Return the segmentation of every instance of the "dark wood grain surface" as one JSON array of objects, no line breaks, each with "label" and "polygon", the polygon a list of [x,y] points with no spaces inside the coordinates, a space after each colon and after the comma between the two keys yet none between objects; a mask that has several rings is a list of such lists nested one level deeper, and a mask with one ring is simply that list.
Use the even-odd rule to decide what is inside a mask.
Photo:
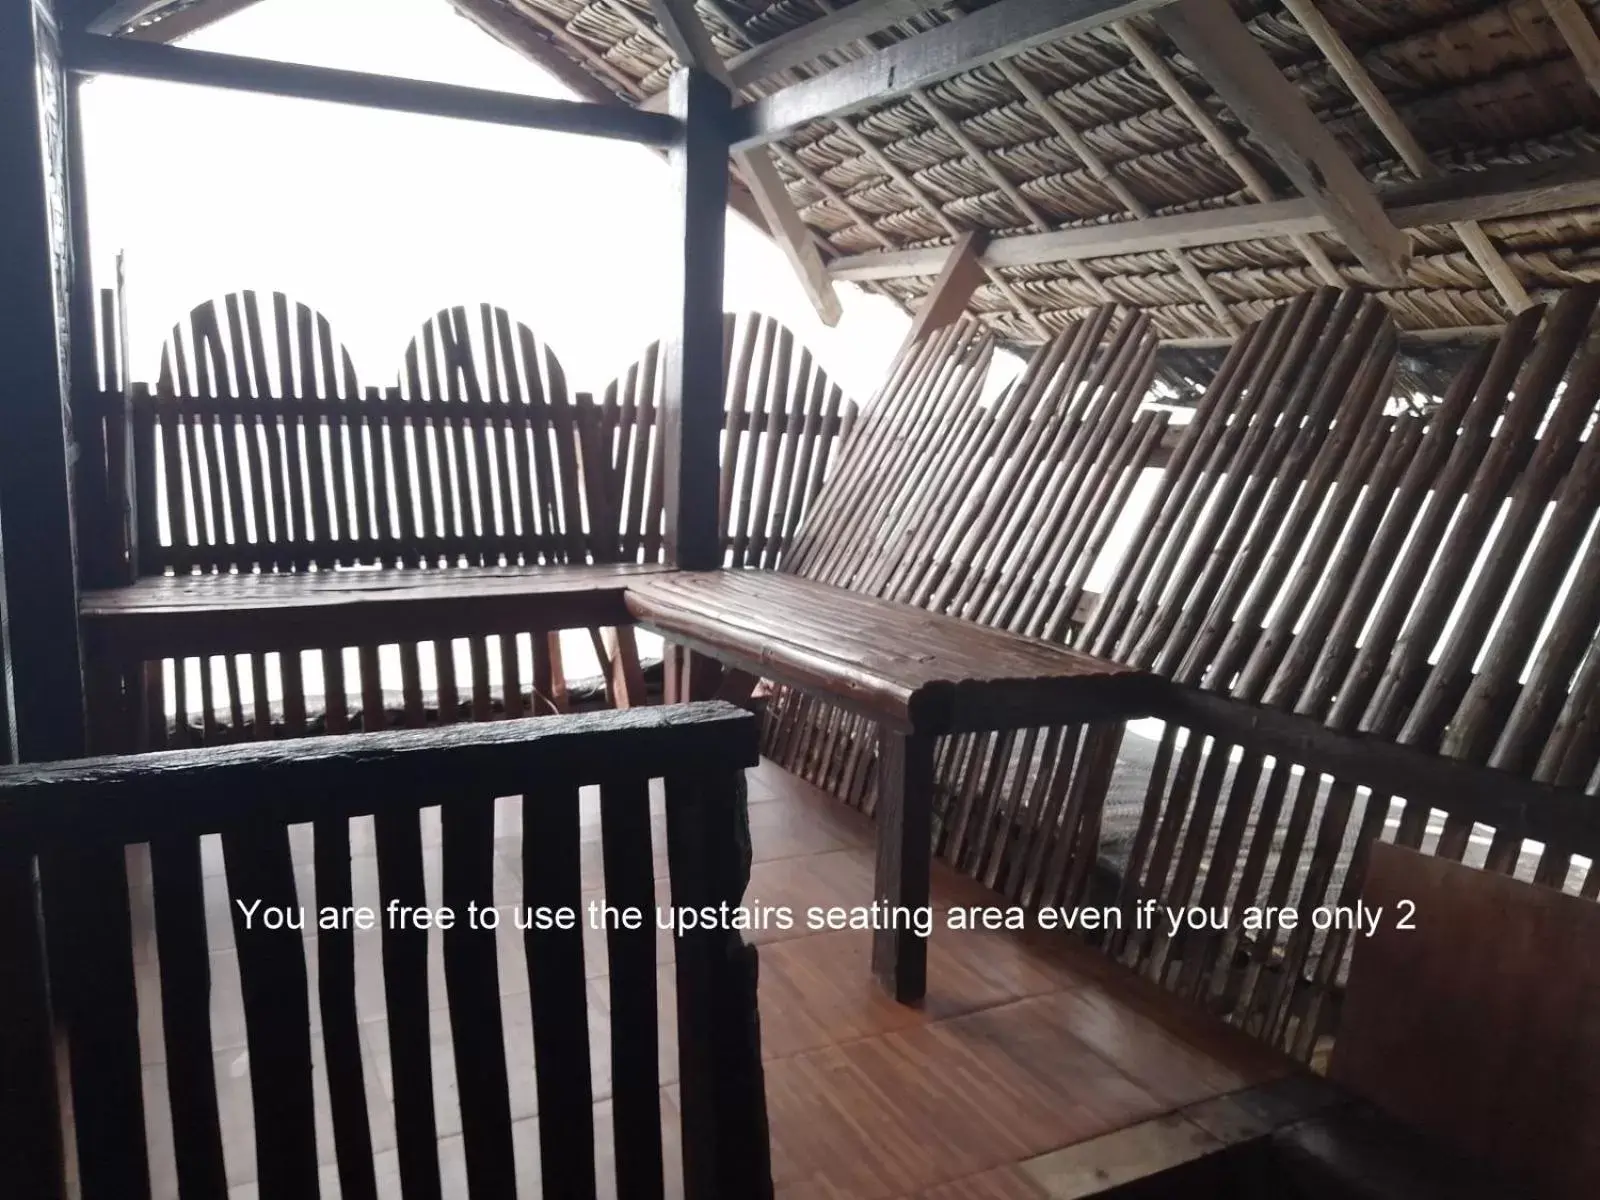
[{"label": "dark wood grain surface", "polygon": [[732,570],[665,574],[630,580],[625,602],[632,616],[645,626],[766,677],[826,695],[845,706],[900,729],[935,734],[967,730],[1041,726],[1057,721],[1139,715],[1148,710],[1148,678],[1141,672],[1041,640],[791,575]]}]

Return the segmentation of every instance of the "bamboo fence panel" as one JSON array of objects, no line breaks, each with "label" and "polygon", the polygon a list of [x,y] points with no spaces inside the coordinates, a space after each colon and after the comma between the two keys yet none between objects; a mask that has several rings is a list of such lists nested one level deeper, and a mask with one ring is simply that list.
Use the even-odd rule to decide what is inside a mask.
[{"label": "bamboo fence panel", "polygon": [[[970,321],[948,327],[902,355],[854,438],[785,568],[815,579],[1037,636],[1062,638],[1082,602],[1088,569],[1106,545],[1118,510],[1155,453],[1166,417],[1140,408],[1153,370],[1156,344],[1144,320],[1107,307],[1070,326],[1038,351],[1019,380],[991,405],[979,397],[995,344]],[[939,751],[934,821],[937,853],[1014,899],[1053,904],[1082,893],[1098,834],[1099,800],[1115,756],[1120,726],[1033,730],[947,739]],[[875,735],[870,725],[822,703],[780,689],[768,711],[767,753],[870,813],[875,802]]]}]

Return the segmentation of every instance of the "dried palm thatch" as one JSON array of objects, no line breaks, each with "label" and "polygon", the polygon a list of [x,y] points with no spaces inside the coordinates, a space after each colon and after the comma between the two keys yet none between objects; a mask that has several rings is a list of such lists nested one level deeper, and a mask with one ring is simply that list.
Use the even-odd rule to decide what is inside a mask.
[{"label": "dried palm thatch", "polygon": [[[1023,52],[843,118],[807,125],[774,149],[780,173],[805,221],[834,256],[944,244],[968,229],[1003,236],[1235,205],[1295,194],[1271,158],[1148,17]],[[1275,1],[1235,0],[1234,9],[1365,175],[1376,184],[1567,156],[1600,149],[1600,66],[1586,72],[1574,50],[1594,56],[1595,0],[1418,0],[1404,4],[1358,0],[1314,0],[1314,9],[1343,43],[1425,157],[1407,156],[1364,108],[1313,36]],[[1325,283],[1376,288],[1376,282],[1335,236],[1319,234],[996,270],[970,303],[973,312],[1006,341],[1035,342],[1111,300],[1143,309],[1161,338],[1189,343],[1230,336],[1287,297]],[[1481,330],[1502,325],[1512,307],[1600,277],[1600,207],[1466,225],[1432,226],[1411,231],[1414,256],[1403,286],[1380,290],[1401,333]],[[635,104],[660,91],[677,65],[646,0],[452,0],[484,25],[527,33],[515,42],[572,80],[581,69],[604,91]],[[725,61],[828,15],[831,0],[701,0],[697,10]],[[986,0],[962,0],[920,11],[868,40],[744,89],[748,98],[986,7]],[[916,277],[875,281],[868,286],[914,308],[931,281]]]}]

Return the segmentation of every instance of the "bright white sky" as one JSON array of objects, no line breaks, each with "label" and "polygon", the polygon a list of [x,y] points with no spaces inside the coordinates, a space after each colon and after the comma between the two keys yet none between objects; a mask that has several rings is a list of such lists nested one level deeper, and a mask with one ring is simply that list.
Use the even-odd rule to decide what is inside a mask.
[{"label": "bright white sky", "polygon": [[[283,290],[327,313],[367,382],[391,378],[414,331],[441,306],[488,301],[503,305],[553,345],[576,389],[599,389],[665,327],[664,299],[653,284],[665,271],[671,213],[665,168],[650,150],[618,143],[175,85],[105,78],[84,90],[89,208],[97,280],[110,283],[116,253],[126,252],[134,378],[153,378],[161,342],[175,321],[200,300],[248,287]],[[187,39],[196,48],[551,96],[571,96],[561,84],[454,13],[445,0],[266,0]],[[788,324],[851,396],[867,398],[904,334],[909,319],[887,300],[841,285],[844,318],[834,331],[820,324],[781,253],[741,218],[730,215],[726,291],[729,310],[758,309]]]}]

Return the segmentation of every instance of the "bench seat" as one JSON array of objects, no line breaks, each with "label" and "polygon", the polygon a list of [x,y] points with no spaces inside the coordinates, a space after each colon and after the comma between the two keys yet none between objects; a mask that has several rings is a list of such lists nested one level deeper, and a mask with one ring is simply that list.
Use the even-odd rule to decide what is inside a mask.
[{"label": "bench seat", "polygon": [[1147,674],[1052,643],[795,576],[754,570],[666,573],[630,580],[626,595],[627,610],[638,624],[747,672],[817,694],[898,732],[932,735],[1021,728],[1142,715],[1151,703],[1152,678]]},{"label": "bench seat", "polygon": [[473,567],[442,569],[343,569],[298,573],[149,576],[123,588],[84,592],[79,605],[86,637],[93,648],[130,664],[172,657],[278,651],[489,634],[511,628],[538,631],[625,624],[630,620],[622,597],[627,583],[667,570],[663,566],[628,564],[576,565],[551,564],[526,567]]},{"label": "bench seat", "polygon": [[[1152,712],[1158,682],[1145,673],[1070,650],[1060,645],[791,575],[736,569],[643,576],[629,582],[624,602],[641,627],[744,671],[826,699],[878,723],[879,741],[875,902],[892,909],[915,910],[929,905],[936,738],[947,734],[1123,720]],[[905,923],[874,929],[873,970],[897,1000],[920,1001],[926,989],[926,941]]]}]

